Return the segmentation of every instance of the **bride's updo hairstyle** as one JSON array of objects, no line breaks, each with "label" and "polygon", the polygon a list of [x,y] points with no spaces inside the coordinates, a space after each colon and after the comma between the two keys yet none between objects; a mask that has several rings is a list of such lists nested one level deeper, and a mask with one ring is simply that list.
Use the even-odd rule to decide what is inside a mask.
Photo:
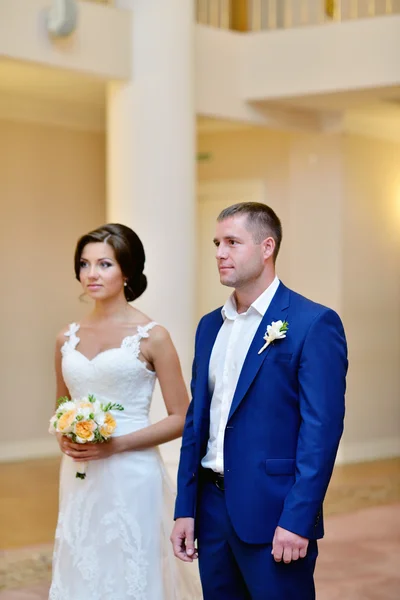
[{"label": "bride's updo hairstyle", "polygon": [[147,285],[147,281],[146,277],[143,273],[145,262],[145,254],[143,245],[136,233],[127,226],[120,224],[106,224],[84,235],[78,240],[75,252],[74,264],[76,279],[80,282],[80,264],[82,253],[86,245],[92,243],[105,243],[109,245],[113,248],[116,260],[120,267],[124,277],[127,278],[127,284],[124,288],[125,298],[129,303],[141,296],[146,289]]}]

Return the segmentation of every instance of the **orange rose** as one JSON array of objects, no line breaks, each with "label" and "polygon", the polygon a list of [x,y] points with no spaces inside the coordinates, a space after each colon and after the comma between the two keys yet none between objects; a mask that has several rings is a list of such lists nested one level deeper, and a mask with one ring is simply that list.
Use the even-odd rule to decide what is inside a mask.
[{"label": "orange rose", "polygon": [[93,404],[90,402],[89,401],[85,402],[84,401],[79,403],[79,408],[88,408],[93,409]]},{"label": "orange rose", "polygon": [[57,430],[62,433],[67,433],[71,430],[71,426],[76,416],[76,411],[75,409],[71,409],[63,414],[59,419],[58,421]]},{"label": "orange rose", "polygon": [[94,435],[94,431],[97,425],[92,421],[85,421],[81,420],[83,421],[78,421],[75,425],[75,433],[78,437],[87,442],[93,441]]},{"label": "orange rose", "polygon": [[100,429],[100,432],[102,436],[107,438],[108,437],[115,431],[116,427],[116,422],[112,415],[110,413],[106,413],[105,417],[105,421],[103,425]]}]

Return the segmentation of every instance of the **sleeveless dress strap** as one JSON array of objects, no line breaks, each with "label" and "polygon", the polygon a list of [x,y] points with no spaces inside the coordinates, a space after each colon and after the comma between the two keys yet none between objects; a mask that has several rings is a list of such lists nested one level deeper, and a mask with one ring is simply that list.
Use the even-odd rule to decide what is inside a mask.
[{"label": "sleeveless dress strap", "polygon": [[155,322],[151,322],[144,326],[140,326],[140,325],[137,327],[139,339],[146,338],[150,337],[149,336],[149,332],[153,327],[157,325],[157,323]]},{"label": "sleeveless dress strap", "polygon": [[63,355],[70,350],[74,350],[79,343],[81,339],[76,335],[80,328],[80,325],[76,323],[71,323],[69,326],[68,331],[63,334],[67,339],[63,345],[61,351]]},{"label": "sleeveless dress strap", "polygon": [[151,322],[143,326],[137,326],[137,333],[131,336],[127,336],[122,342],[121,347],[129,349],[137,359],[139,357],[140,351],[140,343],[143,338],[149,338],[149,331],[158,324],[155,322]]}]

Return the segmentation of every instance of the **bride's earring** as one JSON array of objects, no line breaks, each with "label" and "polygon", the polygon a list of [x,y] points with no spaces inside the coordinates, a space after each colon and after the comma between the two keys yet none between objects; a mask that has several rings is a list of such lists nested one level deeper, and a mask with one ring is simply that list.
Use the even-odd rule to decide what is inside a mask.
[{"label": "bride's earring", "polygon": [[128,283],[127,285],[127,281],[124,281],[124,287],[127,287]]}]

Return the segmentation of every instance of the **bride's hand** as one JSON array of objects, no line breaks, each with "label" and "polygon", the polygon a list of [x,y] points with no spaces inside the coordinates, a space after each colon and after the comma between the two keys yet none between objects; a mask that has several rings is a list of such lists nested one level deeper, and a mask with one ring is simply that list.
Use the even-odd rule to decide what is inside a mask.
[{"label": "bride's hand", "polygon": [[65,454],[73,458],[77,457],[81,450],[84,449],[84,445],[72,443],[71,439],[60,433],[56,434],[61,451]]},{"label": "bride's hand", "polygon": [[56,437],[59,444],[60,449],[63,453],[68,454],[67,449],[68,451],[70,439],[69,438],[61,433],[56,433]]},{"label": "bride's hand", "polygon": [[118,452],[118,445],[117,438],[110,438],[107,442],[99,443],[89,443],[81,444],[73,443],[70,439],[65,436],[61,436],[64,438],[60,442],[60,446],[62,451],[76,462],[83,462],[97,460],[106,458]]}]

